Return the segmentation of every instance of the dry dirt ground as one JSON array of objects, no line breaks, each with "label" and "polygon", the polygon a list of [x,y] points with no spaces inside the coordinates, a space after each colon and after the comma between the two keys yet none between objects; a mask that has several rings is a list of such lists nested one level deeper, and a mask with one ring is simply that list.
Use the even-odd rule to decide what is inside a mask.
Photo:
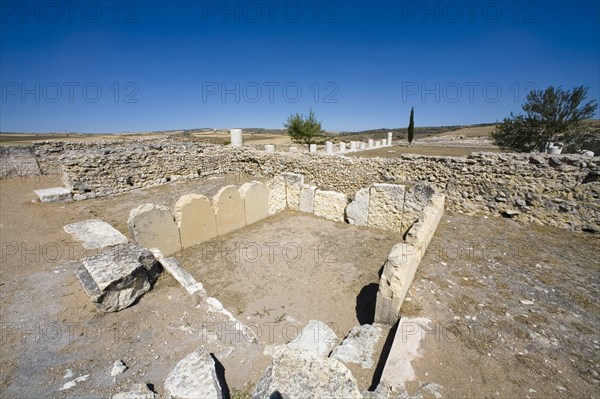
[{"label": "dry dirt ground", "polygon": [[[126,234],[128,211],[144,201],[171,206],[181,194],[195,192],[211,196],[225,183],[241,184],[247,178],[236,176],[177,183],[114,197],[63,204],[42,204],[34,201],[33,189],[61,185],[57,176],[0,181],[1,262],[0,267],[0,396],[9,398],[36,397],[106,398],[131,382],[150,382],[160,394],[165,377],[178,361],[199,346],[210,348],[222,363],[231,394],[243,398],[269,362],[262,349],[287,341],[312,317],[332,324],[341,338],[354,325],[372,321],[373,299],[382,263],[397,238],[377,230],[356,228],[288,211],[234,233],[177,254],[183,265],[240,320],[260,330],[261,350],[236,349],[210,341],[206,328],[215,326],[198,305],[171,277],[163,273],[155,287],[133,306],[118,313],[99,313],[84,292],[67,260],[75,260],[90,254],[61,229],[66,224],[99,217]],[[399,396],[434,397],[435,392],[447,397],[599,398],[600,347],[597,329],[600,324],[599,238],[558,229],[516,224],[511,220],[446,214],[416,275],[402,314],[430,318],[433,328],[400,332],[406,334],[422,333],[421,359],[414,360],[415,378]],[[362,388],[368,388],[376,380],[384,360],[376,361],[377,371],[350,367]],[[123,360],[130,369],[116,378],[109,376],[114,360]],[[59,391],[65,382],[87,374],[90,378],[67,390]],[[385,328],[378,349],[388,348],[392,337]]]},{"label": "dry dirt ground", "polygon": [[384,147],[377,149],[350,153],[346,156],[369,158],[396,158],[401,155],[406,154],[410,154],[430,156],[446,156],[465,157],[476,152],[502,152],[502,150],[496,147],[452,147],[432,146],[417,144],[415,144],[409,147],[402,146]]}]

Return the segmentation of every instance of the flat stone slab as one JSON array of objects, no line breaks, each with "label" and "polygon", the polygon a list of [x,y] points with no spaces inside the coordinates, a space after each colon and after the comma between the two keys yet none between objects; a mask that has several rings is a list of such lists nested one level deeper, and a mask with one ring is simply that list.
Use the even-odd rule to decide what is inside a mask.
[{"label": "flat stone slab", "polygon": [[368,324],[360,326],[355,326],[344,340],[341,345],[333,349],[331,357],[335,358],[345,363],[352,363],[359,364],[362,368],[369,369],[373,367],[373,359],[374,349],[381,336],[381,328]]},{"label": "flat stone slab", "polygon": [[302,190],[304,182],[304,176],[300,174],[292,173],[283,173],[282,175],[285,181],[286,185],[286,200],[288,208],[294,210],[299,210],[299,201],[300,191]]},{"label": "flat stone slab", "polygon": [[314,201],[314,214],[315,216],[336,221],[344,222],[345,210],[348,202],[348,198],[345,194],[333,191],[328,191],[316,190]]},{"label": "flat stone slab", "polygon": [[99,219],[92,219],[67,225],[63,227],[64,231],[73,236],[74,239],[83,242],[82,246],[86,249],[99,249],[118,244],[123,244],[128,242],[128,238],[109,224]]},{"label": "flat stone slab", "polygon": [[106,248],[102,253],[83,259],[76,274],[88,295],[100,310],[107,312],[113,312],[121,310],[131,305],[141,296],[151,288],[161,270],[161,266],[149,250],[136,243],[120,244]]},{"label": "flat stone slab", "polygon": [[314,213],[314,202],[316,187],[312,186],[304,185],[299,195],[299,211],[309,213]]},{"label": "flat stone slab", "polygon": [[245,219],[244,203],[236,186],[232,185],[227,185],[229,186],[222,187],[212,199],[212,204],[215,215],[218,235],[223,235],[239,229],[245,227],[246,224]]},{"label": "flat stone slab", "polygon": [[217,230],[215,214],[210,201],[206,196],[197,194],[187,194],[179,198],[174,207],[174,216],[179,230],[182,248],[187,248],[209,240],[217,236]]},{"label": "flat stone slab", "polygon": [[286,182],[283,176],[275,176],[266,183],[268,194],[268,211],[269,215],[273,215],[285,209],[287,205]]},{"label": "flat stone slab", "polygon": [[370,189],[370,193],[368,213],[368,226],[373,227],[378,227],[387,230],[403,233],[402,228],[402,221],[404,204],[405,190],[404,185],[388,184],[373,184]]},{"label": "flat stone slab", "polygon": [[62,187],[56,187],[54,188],[50,188],[44,189],[34,190],[35,193],[39,198],[41,202],[50,203],[70,201],[72,198],[72,193],[69,189]]},{"label": "flat stone slab", "polygon": [[354,199],[346,208],[346,217],[349,224],[353,225],[362,226],[366,226],[368,222],[369,199],[370,197],[370,188],[363,188],[356,192]]},{"label": "flat stone slab", "polygon": [[256,399],[286,398],[307,398],[334,398],[355,399],[362,398],[355,379],[345,365],[333,358],[326,358],[315,352],[290,349],[289,347],[283,347],[274,354],[272,364],[264,373],[258,382],[251,398]]},{"label": "flat stone slab", "polygon": [[318,353],[323,356],[328,356],[332,349],[336,347],[340,340],[333,330],[325,323],[317,320],[310,320],[303,330],[286,346],[292,349],[306,351],[312,351]]},{"label": "flat stone slab", "polygon": [[269,216],[268,209],[268,194],[266,186],[262,183],[254,180],[253,182],[245,183],[239,188],[240,196],[244,202],[245,216],[245,222],[247,226],[261,220]]},{"label": "flat stone slab", "polygon": [[167,398],[178,399],[223,399],[222,389],[217,376],[214,359],[201,347],[181,360],[170,373],[167,377],[164,384],[164,389]]},{"label": "flat stone slab", "polygon": [[136,241],[148,248],[158,248],[167,256],[179,251],[182,249],[178,227],[174,218],[169,209],[165,206],[148,203],[140,206],[131,210],[128,222],[128,226],[131,237]]}]

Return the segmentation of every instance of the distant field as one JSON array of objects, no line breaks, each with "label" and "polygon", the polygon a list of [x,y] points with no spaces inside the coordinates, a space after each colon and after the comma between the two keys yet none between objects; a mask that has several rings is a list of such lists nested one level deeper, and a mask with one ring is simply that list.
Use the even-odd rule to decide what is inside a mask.
[{"label": "distant field", "polygon": [[454,137],[467,137],[471,138],[476,137],[487,137],[495,128],[495,126],[478,126],[474,127],[469,127],[449,132],[443,133],[435,136],[438,137],[449,138]]},{"label": "distant field", "polygon": [[405,147],[385,147],[378,149],[351,153],[347,155],[350,156],[368,158],[395,158],[403,154],[410,154],[432,156],[446,156],[465,157],[476,152],[503,152],[500,148],[494,147],[444,147],[422,146],[415,145],[417,146]]}]

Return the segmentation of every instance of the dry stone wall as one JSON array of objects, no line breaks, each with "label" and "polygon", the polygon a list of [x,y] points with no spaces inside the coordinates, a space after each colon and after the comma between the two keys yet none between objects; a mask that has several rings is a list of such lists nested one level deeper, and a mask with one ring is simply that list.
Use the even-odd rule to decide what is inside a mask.
[{"label": "dry stone wall", "polygon": [[[285,172],[301,174],[320,189],[350,194],[373,183],[407,183],[421,181],[431,182],[437,190],[446,193],[446,210],[510,216],[520,221],[556,226],[576,230],[587,230],[600,233],[600,159],[571,155],[507,154],[477,153],[467,158],[449,157],[433,157],[406,155],[391,159],[363,158],[296,153],[270,153],[250,148],[234,148],[190,142],[178,142],[164,139],[148,141],[113,141],[93,143],[42,143],[34,146],[36,156],[42,172],[56,162],[64,172],[64,183],[73,190],[75,200],[104,196],[181,180],[228,173],[242,173],[259,176],[272,176]],[[270,203],[269,213],[275,212]]]}]

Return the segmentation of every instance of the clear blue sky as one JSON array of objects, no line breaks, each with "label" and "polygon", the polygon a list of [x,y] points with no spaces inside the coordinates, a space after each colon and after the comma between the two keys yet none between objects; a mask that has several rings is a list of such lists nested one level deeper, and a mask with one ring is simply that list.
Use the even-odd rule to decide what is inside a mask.
[{"label": "clear blue sky", "polygon": [[28,2],[1,0],[0,79],[2,83],[0,125],[2,131],[51,132],[55,131],[104,132],[144,131],[205,127],[256,127],[281,128],[289,113],[307,113],[311,107],[326,130],[352,130],[407,126],[410,107],[414,107],[416,126],[431,126],[494,122],[519,109],[530,88],[590,86],[589,99],[600,99],[600,1],[483,1],[479,2],[389,1],[120,1],[39,1]]}]

